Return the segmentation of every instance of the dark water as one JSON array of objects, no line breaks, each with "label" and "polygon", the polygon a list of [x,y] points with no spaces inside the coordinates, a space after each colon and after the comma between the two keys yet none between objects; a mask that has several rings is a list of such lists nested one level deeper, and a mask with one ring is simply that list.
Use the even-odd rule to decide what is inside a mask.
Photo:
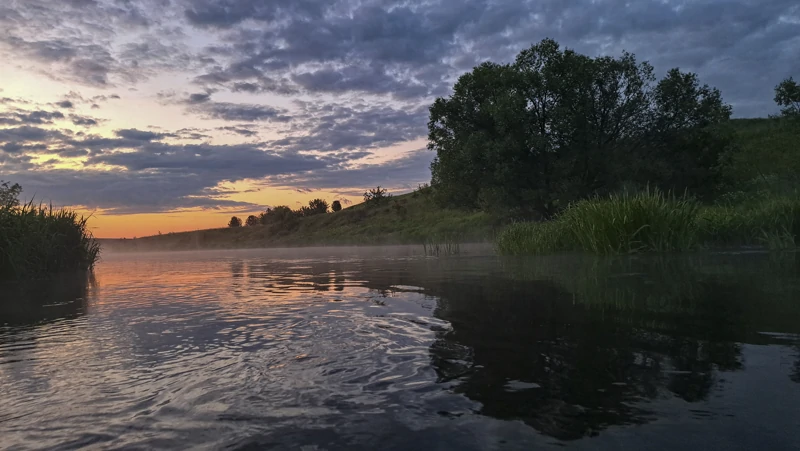
[{"label": "dark water", "polygon": [[582,449],[800,449],[800,258],[793,254],[775,256],[752,254],[610,260],[571,256],[511,260],[475,253],[452,258],[423,258],[414,247],[389,249],[292,251],[245,251],[106,256],[90,280],[75,276],[51,283],[2,287],[0,303],[0,449],[107,449],[504,450],[571,447]]}]

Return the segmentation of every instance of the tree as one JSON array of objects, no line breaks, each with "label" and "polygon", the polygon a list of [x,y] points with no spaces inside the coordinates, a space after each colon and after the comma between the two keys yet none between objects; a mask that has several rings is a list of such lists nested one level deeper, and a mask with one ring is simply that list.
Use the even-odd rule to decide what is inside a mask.
[{"label": "tree", "polygon": [[[656,86],[652,67],[646,62],[638,63],[632,54],[593,58],[562,48],[554,40],[546,39],[519,54],[513,64],[485,63],[459,78],[449,98],[438,98],[430,108],[429,149],[437,153],[432,165],[432,185],[440,203],[469,207],[496,207],[523,216],[550,216],[571,201],[620,189],[628,181],[659,176],[651,181],[660,186],[674,185],[673,176],[688,163],[676,159],[676,154],[695,162],[692,152],[699,150],[675,138],[685,132],[706,129],[727,119],[731,109],[723,103],[718,91],[698,84],[696,76],[674,70]],[[717,144],[715,135],[706,133],[702,160],[704,165],[725,147]]]},{"label": "tree", "polygon": [[388,200],[392,195],[388,194],[386,189],[382,189],[379,185],[376,189],[370,189],[364,193],[364,199],[365,203],[374,204],[379,204],[383,202]]},{"label": "tree", "polygon": [[309,202],[309,209],[315,214],[324,214],[328,212],[329,205],[325,200],[321,199],[315,199]]},{"label": "tree", "polygon": [[19,206],[19,196],[22,191],[21,185],[15,183],[12,185],[8,182],[0,181],[0,209],[10,209]]},{"label": "tree", "polygon": [[800,85],[790,76],[775,87],[775,102],[782,107],[781,111],[784,116],[790,117],[800,117]]},{"label": "tree", "polygon": [[300,216],[307,217],[327,213],[328,209],[328,205],[326,201],[321,199],[315,199],[310,201],[308,206],[301,207],[296,213]]},{"label": "tree", "polygon": [[255,226],[259,224],[259,219],[255,215],[251,215],[247,217],[245,224],[250,227]]},{"label": "tree", "polygon": [[331,205],[331,209],[333,212],[337,212],[341,210],[342,210],[342,206],[339,200],[334,200]]},{"label": "tree", "polygon": [[235,216],[233,216],[230,220],[227,226],[233,228],[237,227],[241,227],[242,225],[242,220]]}]

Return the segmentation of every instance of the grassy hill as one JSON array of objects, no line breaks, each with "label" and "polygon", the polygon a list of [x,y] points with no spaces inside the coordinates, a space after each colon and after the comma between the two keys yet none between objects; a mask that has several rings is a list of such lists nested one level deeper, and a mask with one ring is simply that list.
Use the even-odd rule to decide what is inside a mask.
[{"label": "grassy hill", "polygon": [[183,250],[322,245],[395,244],[419,244],[430,241],[484,242],[493,238],[497,225],[490,215],[480,212],[443,209],[434,204],[429,191],[421,191],[393,197],[379,205],[359,204],[337,212],[297,218],[287,223],[260,225],[250,227],[224,228],[175,233],[132,239],[98,239],[105,250],[118,251]]},{"label": "grassy hill", "polygon": [[725,176],[733,183],[739,185],[745,185],[752,182],[771,183],[782,180],[795,181],[800,173],[800,121],[796,120],[772,118],[771,119],[740,119],[732,120],[731,124],[736,134],[738,149],[724,165]]}]

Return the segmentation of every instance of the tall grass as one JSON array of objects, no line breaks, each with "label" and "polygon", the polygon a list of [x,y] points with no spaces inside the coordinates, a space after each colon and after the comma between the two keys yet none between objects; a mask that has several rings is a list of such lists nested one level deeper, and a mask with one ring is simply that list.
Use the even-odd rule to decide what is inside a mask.
[{"label": "tall grass", "polygon": [[19,206],[8,206],[0,207],[0,279],[26,279],[43,277],[49,274],[71,271],[83,271],[91,269],[99,257],[100,246],[93,238],[87,227],[87,219],[70,210],[29,203]]},{"label": "tall grass", "polygon": [[623,194],[585,200],[574,204],[551,222],[514,224],[499,234],[496,244],[499,252],[508,255],[552,253],[558,251],[579,251],[600,254],[615,254],[681,251],[704,247],[736,245],[755,245],[773,249],[795,249],[800,242],[800,197],[794,196],[751,199],[747,202],[731,203],[725,202],[712,206],[702,206],[692,199],[678,197],[653,190],[648,190],[637,194]]},{"label": "tall grass", "polygon": [[800,196],[779,197],[775,196],[767,196],[756,199],[750,198],[736,204],[725,203],[703,209],[698,216],[697,222],[704,242],[710,245],[761,245],[773,250],[795,248],[799,243],[796,238],[800,235]]},{"label": "tall grass", "polygon": [[500,252],[506,254],[529,254],[548,253],[564,250],[582,251],[600,254],[614,254],[644,252],[661,252],[690,249],[696,241],[696,229],[695,220],[699,206],[694,200],[664,194],[657,190],[647,190],[640,193],[625,193],[602,198],[598,197],[578,202],[568,208],[551,222],[514,224],[499,235],[497,245]]}]

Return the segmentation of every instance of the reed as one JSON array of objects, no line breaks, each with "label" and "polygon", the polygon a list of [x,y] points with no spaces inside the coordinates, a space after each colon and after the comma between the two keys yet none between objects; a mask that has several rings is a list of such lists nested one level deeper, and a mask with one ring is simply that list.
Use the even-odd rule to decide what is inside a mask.
[{"label": "reed", "polygon": [[50,274],[72,271],[84,271],[92,269],[98,259],[100,248],[87,227],[87,219],[74,211],[66,209],[56,209],[51,205],[35,205],[31,202],[19,206],[7,205],[0,208],[0,279],[27,279],[44,277]]},{"label": "reed", "polygon": [[426,239],[423,243],[424,252],[426,256],[444,256],[459,255],[461,251],[460,246],[460,242],[457,238],[450,236],[444,236],[442,237],[433,237]]}]

